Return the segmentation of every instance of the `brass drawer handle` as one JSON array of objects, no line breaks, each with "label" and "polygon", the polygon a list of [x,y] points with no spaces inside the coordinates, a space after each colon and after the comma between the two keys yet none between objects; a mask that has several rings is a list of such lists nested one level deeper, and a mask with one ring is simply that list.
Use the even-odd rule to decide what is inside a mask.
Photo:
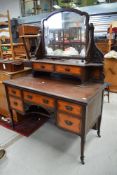
[{"label": "brass drawer handle", "polygon": [[45,66],[43,65],[40,67],[43,69],[45,69]]},{"label": "brass drawer handle", "polygon": [[71,106],[65,106],[66,110],[71,111],[73,110],[73,107]]},{"label": "brass drawer handle", "polygon": [[27,95],[28,99],[32,99],[33,97],[31,95]]},{"label": "brass drawer handle", "polygon": [[66,120],[64,121],[66,125],[67,123],[68,126],[72,126],[74,124],[70,121]]},{"label": "brass drawer handle", "polygon": [[13,92],[11,93],[16,94],[16,91],[14,90],[11,91]]},{"label": "brass drawer handle", "polygon": [[17,106],[19,104],[16,102],[14,102],[14,105]]},{"label": "brass drawer handle", "polygon": [[45,99],[43,99],[43,103],[48,104],[49,102],[49,100]]},{"label": "brass drawer handle", "polygon": [[70,68],[65,68],[65,71],[69,72],[70,70]]}]

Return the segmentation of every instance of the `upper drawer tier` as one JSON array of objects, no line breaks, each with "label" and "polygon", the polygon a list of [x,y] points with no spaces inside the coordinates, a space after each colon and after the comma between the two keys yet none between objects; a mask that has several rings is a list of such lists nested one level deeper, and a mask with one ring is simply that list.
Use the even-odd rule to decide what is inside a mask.
[{"label": "upper drawer tier", "polygon": [[82,116],[82,107],[83,106],[72,103],[64,101],[59,100],[57,104],[58,104],[58,110],[66,112],[74,115],[74,114],[78,116]]},{"label": "upper drawer tier", "polygon": [[82,71],[82,69],[83,68],[74,66],[64,65],[55,65],[55,72],[62,73],[64,73],[67,74],[65,73],[70,74],[77,75],[81,75]]},{"label": "upper drawer tier", "polygon": [[7,87],[8,91],[8,94],[18,97],[21,97],[21,91],[19,89],[12,87]]},{"label": "upper drawer tier", "polygon": [[32,63],[33,69],[35,70],[42,71],[53,72],[54,70],[54,65],[53,64],[43,63]]},{"label": "upper drawer tier", "polygon": [[24,100],[28,101],[32,103],[34,103],[38,105],[42,105],[53,108],[55,106],[55,102],[54,99],[49,97],[37,94],[30,92],[25,91],[23,92],[24,98]]}]

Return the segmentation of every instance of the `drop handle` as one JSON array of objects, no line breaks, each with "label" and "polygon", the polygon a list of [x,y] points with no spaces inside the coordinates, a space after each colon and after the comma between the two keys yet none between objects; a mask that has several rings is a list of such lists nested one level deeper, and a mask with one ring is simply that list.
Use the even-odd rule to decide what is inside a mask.
[{"label": "drop handle", "polygon": [[43,103],[48,104],[49,102],[49,100],[45,99],[43,99]]},{"label": "drop handle", "polygon": [[72,126],[73,124],[71,121],[65,120],[65,124],[69,125],[67,126]]},{"label": "drop handle", "polygon": [[65,68],[65,71],[69,72],[70,70],[70,68]]},{"label": "drop handle", "polygon": [[30,99],[34,98],[30,95],[26,96]]},{"label": "drop handle", "polygon": [[43,69],[45,69],[45,66],[43,65],[40,67]]},{"label": "drop handle", "polygon": [[14,102],[14,105],[17,106],[19,104],[16,102]]},{"label": "drop handle", "polygon": [[73,107],[71,106],[65,106],[66,110],[71,111],[73,110]]},{"label": "drop handle", "polygon": [[11,93],[16,94],[16,91],[14,90],[11,91],[13,92]]}]

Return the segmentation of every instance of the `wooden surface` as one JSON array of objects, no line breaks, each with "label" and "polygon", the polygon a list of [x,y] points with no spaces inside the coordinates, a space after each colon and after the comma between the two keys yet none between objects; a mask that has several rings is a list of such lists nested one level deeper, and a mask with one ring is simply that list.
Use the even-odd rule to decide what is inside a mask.
[{"label": "wooden surface", "polygon": [[105,82],[109,82],[111,84],[110,87],[110,91],[115,92],[117,93],[117,59],[116,59],[110,58],[112,59],[105,59],[104,62],[104,66],[105,78]]},{"label": "wooden surface", "polygon": [[9,116],[8,104],[7,102],[5,90],[3,83],[4,80],[14,79],[25,75],[29,73],[30,71],[31,73],[31,69],[29,68],[27,68],[24,70],[16,72],[12,72],[0,71],[0,114],[1,114],[7,117]]},{"label": "wooden surface", "polygon": [[100,84],[95,84],[79,85],[78,81],[66,81],[61,79],[59,80],[51,78],[44,77],[34,78],[33,79],[32,75],[31,75],[23,77],[19,78],[18,78],[14,80],[5,81],[5,85],[6,84],[12,85],[18,87],[27,88],[30,90],[38,92],[47,94],[48,95],[62,97],[68,99],[70,99],[76,101],[80,101],[86,103],[95,95],[98,90],[102,89],[102,85]]}]

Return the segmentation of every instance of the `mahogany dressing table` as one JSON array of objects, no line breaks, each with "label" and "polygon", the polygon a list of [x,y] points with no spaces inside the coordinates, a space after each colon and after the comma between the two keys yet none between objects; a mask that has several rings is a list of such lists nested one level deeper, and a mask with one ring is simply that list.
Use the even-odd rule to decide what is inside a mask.
[{"label": "mahogany dressing table", "polygon": [[82,164],[84,164],[84,150],[86,135],[90,129],[95,128],[97,131],[98,136],[100,136],[100,127],[102,114],[103,98],[103,93],[104,87],[103,82],[104,78],[103,71],[103,56],[101,52],[96,48],[94,41],[93,33],[94,31],[93,24],[89,24],[89,15],[86,13],[78,10],[72,9],[61,9],[51,13],[47,18],[42,21],[42,35],[37,51],[36,55],[36,59],[32,61],[32,67],[33,71],[31,75],[26,76],[12,80],[4,81],[5,86],[9,105],[9,109],[13,123],[13,127],[15,127],[13,116],[13,110],[24,115],[27,113],[32,105],[37,107],[37,111],[38,113],[53,119],[58,127],[77,134],[81,137],[81,156],[80,156]]}]

